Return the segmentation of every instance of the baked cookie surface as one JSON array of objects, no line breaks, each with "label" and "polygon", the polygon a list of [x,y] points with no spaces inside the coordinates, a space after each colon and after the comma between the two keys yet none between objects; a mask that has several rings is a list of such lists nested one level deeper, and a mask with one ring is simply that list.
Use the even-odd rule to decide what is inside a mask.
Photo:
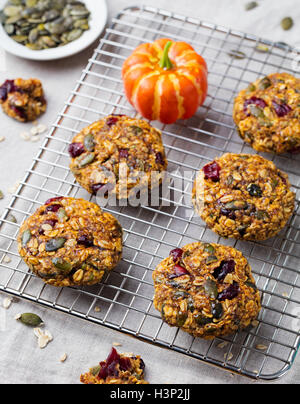
[{"label": "baked cookie surface", "polygon": [[241,91],[235,100],[233,114],[233,118],[239,133],[243,140],[251,145],[255,150],[265,152],[271,152],[279,154],[287,152],[300,152],[300,79],[296,78],[288,73],[274,73],[249,85],[247,89]]},{"label": "baked cookie surface", "polygon": [[111,215],[102,211],[99,206],[81,199],[67,198],[54,198],[49,200],[30,217],[24,223],[21,227],[18,239],[18,246],[20,255],[33,273],[40,277],[48,284],[59,287],[98,284],[101,280],[105,273],[111,271],[121,259],[122,249],[122,229],[118,221]]},{"label": "baked cookie surface", "polygon": [[119,354],[113,347],[108,357],[108,358],[97,366],[93,368],[87,373],[81,375],[80,380],[83,384],[149,384],[144,379],[144,373],[145,365],[140,356],[135,356],[131,354]]},{"label": "baked cookie surface", "polygon": [[233,248],[216,244],[194,243],[171,251],[170,256],[161,262],[154,271],[153,276],[155,290],[154,307],[161,312],[163,320],[171,326],[176,326],[196,337],[211,339],[231,334],[247,327],[256,319],[261,308],[260,295],[251,272],[251,268],[242,253]]},{"label": "baked cookie surface", "polygon": [[193,201],[196,211],[212,230],[221,236],[247,240],[265,240],[274,236],[285,227],[295,208],[295,194],[291,191],[288,176],[277,168],[274,163],[258,155],[238,154],[228,153],[208,164],[199,172],[193,188]]},{"label": "baked cookie surface", "polygon": [[134,119],[127,116],[111,115],[81,130],[79,134],[75,136],[69,148],[69,152],[72,159],[70,168],[80,185],[93,195],[99,192],[107,192],[119,199],[125,199],[130,197],[132,189],[137,186],[143,189],[152,189],[161,183],[163,173],[167,167],[167,162],[161,136],[161,132],[149,125],[146,121]]},{"label": "baked cookie surface", "polygon": [[34,121],[43,113],[46,111],[47,104],[44,95],[42,84],[39,79],[32,79],[24,80],[20,78],[13,80],[7,80],[0,88],[0,103],[4,112],[12,118],[22,122]]}]

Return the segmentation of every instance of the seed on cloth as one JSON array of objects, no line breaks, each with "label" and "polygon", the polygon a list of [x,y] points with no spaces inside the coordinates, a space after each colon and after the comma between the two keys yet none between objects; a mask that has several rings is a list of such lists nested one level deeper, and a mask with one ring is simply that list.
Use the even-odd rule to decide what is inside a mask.
[{"label": "seed on cloth", "polygon": [[15,318],[25,325],[27,325],[33,327],[37,327],[42,325],[43,324],[43,320],[37,315],[33,313],[25,313],[17,316],[19,317],[17,318]]}]

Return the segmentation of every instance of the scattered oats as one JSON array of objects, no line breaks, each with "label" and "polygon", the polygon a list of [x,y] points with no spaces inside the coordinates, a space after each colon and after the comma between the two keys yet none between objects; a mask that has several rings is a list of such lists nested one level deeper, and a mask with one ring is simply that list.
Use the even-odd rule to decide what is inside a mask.
[{"label": "scattered oats", "polygon": [[62,363],[63,363],[67,360],[67,356],[68,357],[66,353],[65,353],[61,356],[60,361]]},{"label": "scattered oats", "polygon": [[20,314],[18,314],[13,318],[18,321],[18,319],[19,321],[22,316],[22,314],[18,313]]},{"label": "scattered oats", "polygon": [[31,135],[27,132],[22,132],[21,134],[20,132],[20,137],[26,141],[29,141],[31,139]]},{"label": "scattered oats", "polygon": [[264,345],[260,344],[258,344],[257,346],[256,344],[256,349],[261,350],[263,351],[268,349],[268,347]]},{"label": "scattered oats", "polygon": [[47,128],[45,125],[41,124],[37,126],[36,129],[38,134],[44,134],[42,133],[46,132]]},{"label": "scattered oats", "polygon": [[38,338],[38,345],[40,349],[41,349],[45,348],[48,344],[50,342],[54,339],[53,338],[50,332],[46,330],[44,332],[39,328],[35,328],[34,331],[35,336]]},{"label": "scattered oats", "polygon": [[6,140],[7,139],[3,136],[0,137],[0,142],[2,142]]},{"label": "scattered oats", "polygon": [[10,263],[12,261],[10,257],[6,255],[5,255],[3,259],[3,262],[6,263]]},{"label": "scattered oats", "polygon": [[11,195],[12,194],[16,193],[19,186],[20,186],[20,182],[18,182],[13,186],[8,189],[8,191]]},{"label": "scattered oats", "polygon": [[113,342],[113,344],[112,345],[116,347],[122,346],[123,345],[117,342]]},{"label": "scattered oats", "polygon": [[5,298],[3,301],[2,305],[4,309],[9,309],[13,301],[13,298]]},{"label": "scattered oats", "polygon": [[101,312],[101,308],[99,306],[95,306],[94,311],[98,313]]},{"label": "scattered oats", "polygon": [[40,139],[40,136],[32,136],[31,138],[31,142],[36,142],[40,141],[41,137]]},{"label": "scattered oats", "polygon": [[225,341],[223,342],[218,345],[216,346],[221,349],[225,348],[228,344],[229,343]]},{"label": "scattered oats", "polygon": [[38,135],[39,131],[38,133],[38,128],[39,127],[35,126],[31,128],[30,133],[34,136]]},{"label": "scattered oats", "polygon": [[229,361],[233,358],[233,354],[231,353],[227,353],[229,354],[225,353],[224,355],[224,359],[225,361]]}]

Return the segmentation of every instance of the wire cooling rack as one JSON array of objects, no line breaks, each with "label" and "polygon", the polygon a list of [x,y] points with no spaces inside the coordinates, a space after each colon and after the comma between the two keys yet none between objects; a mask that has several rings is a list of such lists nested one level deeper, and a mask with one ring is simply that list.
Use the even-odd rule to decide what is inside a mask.
[{"label": "wire cooling rack", "polygon": [[[191,208],[190,195],[196,172],[208,161],[226,152],[253,152],[238,136],[231,117],[233,100],[237,92],[256,79],[272,72],[283,71],[293,73],[292,62],[297,55],[296,51],[282,44],[276,44],[225,28],[149,7],[132,7],[122,11],[114,20],[83,72],[57,120],[1,220],[0,249],[0,290],[135,336],[139,338],[241,374],[255,378],[272,379],[282,376],[292,366],[299,344],[300,279],[298,269],[300,232],[299,191],[300,157],[287,155],[279,156],[265,155],[288,173],[297,194],[297,207],[289,225],[275,238],[264,243],[255,243],[221,239],[206,228]],[[191,120],[167,126],[157,126],[162,129],[169,162],[170,180],[170,194],[162,197],[159,206],[129,207],[106,207],[119,219],[125,230],[123,261],[100,285],[87,288],[56,288],[46,285],[30,273],[19,257],[15,240],[21,223],[50,197],[64,195],[91,199],[89,195],[76,184],[69,170],[68,145],[74,135],[85,126],[109,113],[136,114],[124,97],[121,76],[121,65],[140,42],[156,40],[159,36],[190,42],[207,61],[209,68],[209,94],[205,104]],[[193,338],[187,334],[162,322],[152,303],[153,294],[152,271],[171,249],[199,239],[208,242],[221,242],[240,249],[249,260],[260,290],[263,294],[263,307],[256,327],[227,338],[208,341]],[[246,59],[234,59],[227,54],[233,50],[245,53]],[[269,52],[260,53],[255,49],[260,43],[268,46]],[[12,223],[9,214],[14,214],[18,223]],[[101,313],[94,311],[95,306],[101,306]],[[185,180],[182,186],[179,181],[183,176]]]}]

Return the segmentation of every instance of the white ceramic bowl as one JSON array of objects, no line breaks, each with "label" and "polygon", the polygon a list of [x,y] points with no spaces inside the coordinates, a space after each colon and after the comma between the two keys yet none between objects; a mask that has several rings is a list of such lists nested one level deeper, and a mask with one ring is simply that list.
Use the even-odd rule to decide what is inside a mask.
[{"label": "white ceramic bowl", "polygon": [[[105,27],[107,20],[108,13],[107,10],[106,0],[80,0],[84,2],[91,13],[90,24],[90,29],[84,32],[80,38],[64,46],[56,48],[37,51],[31,50],[10,38],[5,31],[1,23],[0,24],[0,46],[4,48],[8,52],[20,57],[27,59],[43,61],[59,59],[71,56],[83,50],[93,43],[100,35]],[[0,0],[0,10],[4,7],[8,0]]]}]

